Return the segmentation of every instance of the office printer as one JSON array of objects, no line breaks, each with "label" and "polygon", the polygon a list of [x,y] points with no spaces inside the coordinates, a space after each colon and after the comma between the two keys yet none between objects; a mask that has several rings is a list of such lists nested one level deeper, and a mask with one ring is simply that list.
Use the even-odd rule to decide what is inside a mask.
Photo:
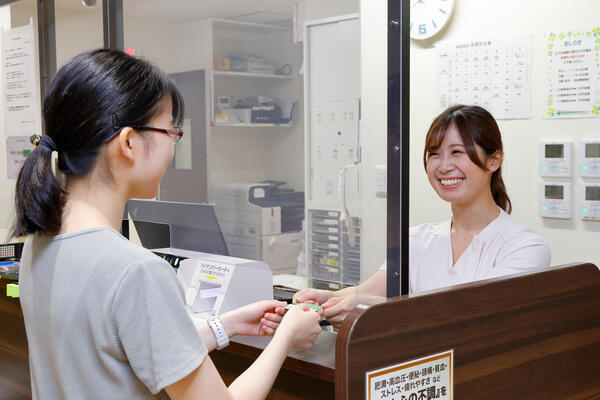
[{"label": "office printer", "polygon": [[268,264],[274,273],[296,273],[297,259],[303,247],[304,237],[302,229],[302,222],[304,218],[304,192],[299,192],[281,187],[286,183],[279,181],[265,181],[257,183],[225,183],[215,184],[213,188],[213,199],[215,203],[215,210],[229,250],[232,256],[250,259],[261,260]]},{"label": "office printer", "polygon": [[186,306],[195,323],[198,323],[209,318],[251,303],[255,301],[273,299],[273,282],[271,270],[264,262],[173,248],[161,248],[151,250],[177,268],[177,277],[184,289]]}]

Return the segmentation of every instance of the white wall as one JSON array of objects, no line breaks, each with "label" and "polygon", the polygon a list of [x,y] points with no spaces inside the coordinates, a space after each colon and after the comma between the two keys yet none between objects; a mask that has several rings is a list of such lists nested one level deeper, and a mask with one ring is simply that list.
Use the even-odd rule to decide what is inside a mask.
[{"label": "white wall", "polygon": [[22,26],[28,24],[31,18],[33,18],[33,22],[36,27],[37,25],[37,6],[35,1],[29,0],[23,0],[25,1],[20,1],[10,4],[10,10],[11,27],[15,27]]},{"label": "white wall", "polygon": [[56,22],[55,26],[56,42],[56,59],[57,69],[64,65],[68,60],[76,55],[88,50],[103,47],[103,32],[102,11],[101,7],[97,6],[88,10],[82,6],[83,11],[79,12],[63,10],[56,10],[55,15]]},{"label": "white wall", "polygon": [[305,19],[306,21],[331,17],[356,13],[359,11],[359,0],[305,0]]},{"label": "white wall", "polygon": [[[577,215],[569,222],[543,220],[537,216],[538,181],[537,156],[539,141],[549,139],[567,139],[576,141],[582,138],[600,137],[600,119],[545,120],[539,117],[543,109],[543,75],[539,73],[544,66],[542,33],[551,30],[598,27],[597,1],[593,0],[580,0],[569,2],[549,2],[540,0],[492,2],[477,0],[461,0],[456,2],[456,9],[447,29],[427,42],[411,41],[411,112],[410,129],[411,139],[410,225],[440,221],[450,217],[450,208],[430,189],[421,161],[425,133],[438,112],[437,107],[435,74],[436,62],[434,44],[436,40],[449,40],[533,32],[533,64],[532,105],[535,117],[524,120],[499,120],[505,147],[504,177],[513,205],[513,216],[542,236],[551,246],[553,265],[577,261],[591,261],[600,266],[600,254],[596,248],[600,240],[600,223],[580,221]],[[372,140],[363,141],[363,182],[373,176],[374,164],[386,162],[385,143],[379,136],[385,135],[386,83],[381,74],[386,70],[377,68],[386,64],[386,36],[385,32],[387,0],[361,0],[363,56],[363,132],[374,135]],[[366,229],[363,236],[363,278],[371,273],[384,256],[385,226],[381,225],[380,230]],[[379,225],[385,205],[383,200],[375,199],[374,191],[367,186],[364,193],[365,224],[371,219]],[[573,182],[580,183],[580,178],[573,178]]]}]

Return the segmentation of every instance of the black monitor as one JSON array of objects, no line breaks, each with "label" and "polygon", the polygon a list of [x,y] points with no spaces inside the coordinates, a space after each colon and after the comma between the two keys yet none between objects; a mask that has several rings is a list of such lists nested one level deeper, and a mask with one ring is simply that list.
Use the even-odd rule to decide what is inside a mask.
[{"label": "black monitor", "polygon": [[150,200],[136,200],[128,200],[125,212],[124,219],[129,217],[133,222],[143,247],[150,249],[171,247],[181,249],[228,256],[229,253],[212,204],[173,202]]}]

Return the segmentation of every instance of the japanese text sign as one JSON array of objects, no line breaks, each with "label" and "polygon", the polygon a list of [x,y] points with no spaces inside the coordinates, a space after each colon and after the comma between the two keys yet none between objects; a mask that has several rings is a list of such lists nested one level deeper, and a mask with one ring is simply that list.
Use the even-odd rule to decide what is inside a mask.
[{"label": "japanese text sign", "polygon": [[453,349],[445,352],[371,371],[366,373],[366,399],[371,400],[387,399],[392,400],[423,400],[438,399],[449,400],[453,398]]}]

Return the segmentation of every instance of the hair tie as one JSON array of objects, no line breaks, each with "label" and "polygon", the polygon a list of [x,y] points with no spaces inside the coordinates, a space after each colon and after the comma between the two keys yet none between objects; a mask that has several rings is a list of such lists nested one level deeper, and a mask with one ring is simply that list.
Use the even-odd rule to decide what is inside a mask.
[{"label": "hair tie", "polygon": [[35,146],[41,146],[46,148],[52,152],[53,151],[58,151],[58,149],[55,143],[52,139],[52,138],[46,135],[41,136],[41,135],[36,134],[32,136],[31,135],[30,142]]}]

